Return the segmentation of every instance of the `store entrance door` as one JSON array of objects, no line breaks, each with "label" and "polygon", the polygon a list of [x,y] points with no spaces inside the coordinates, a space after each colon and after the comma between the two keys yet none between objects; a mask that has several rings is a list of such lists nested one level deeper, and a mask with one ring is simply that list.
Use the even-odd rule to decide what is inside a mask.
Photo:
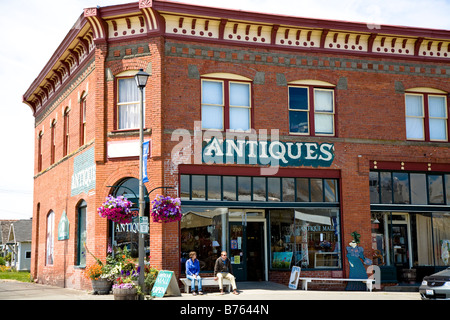
[{"label": "store entrance door", "polygon": [[263,210],[257,212],[254,210],[236,210],[230,214],[229,233],[229,240],[230,248],[228,256],[231,261],[234,275],[237,281],[267,281],[266,248],[266,224]]}]

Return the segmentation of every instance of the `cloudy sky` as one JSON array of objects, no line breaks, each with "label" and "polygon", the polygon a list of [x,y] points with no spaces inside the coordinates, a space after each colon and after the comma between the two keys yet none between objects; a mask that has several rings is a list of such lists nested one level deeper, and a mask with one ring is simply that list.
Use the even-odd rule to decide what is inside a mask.
[{"label": "cloudy sky", "polygon": [[[34,120],[30,108],[22,102],[22,96],[40,72],[83,11],[86,7],[105,6],[131,2],[126,0],[0,0],[0,92],[1,96],[0,109],[0,134],[1,138],[0,167],[0,219],[31,219],[33,207],[34,141]],[[361,0],[229,0],[225,2],[209,0],[184,0],[179,2],[241,10],[315,18],[394,25],[410,26],[450,30],[450,0],[375,0],[371,1]]]}]

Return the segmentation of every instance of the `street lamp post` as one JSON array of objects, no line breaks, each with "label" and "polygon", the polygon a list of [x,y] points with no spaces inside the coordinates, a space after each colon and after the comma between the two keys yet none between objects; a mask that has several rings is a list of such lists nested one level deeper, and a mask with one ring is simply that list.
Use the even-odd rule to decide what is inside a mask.
[{"label": "street lamp post", "polygon": [[[139,158],[139,228],[140,226],[140,221],[144,215],[144,211],[145,205],[143,187],[144,189],[143,178],[143,138],[144,116],[144,89],[147,83],[149,75],[141,69],[135,76],[135,80],[137,85],[140,90],[140,94],[141,98],[140,100],[139,119],[139,139],[140,143]],[[140,271],[139,274],[139,284],[143,290],[144,288],[144,260],[145,256],[144,247],[144,235],[139,229],[139,235],[138,250]]]}]

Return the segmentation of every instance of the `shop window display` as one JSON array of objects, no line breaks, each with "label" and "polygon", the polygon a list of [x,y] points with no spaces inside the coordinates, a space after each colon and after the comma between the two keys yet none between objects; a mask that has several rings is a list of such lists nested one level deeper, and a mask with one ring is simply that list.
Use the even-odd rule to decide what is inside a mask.
[{"label": "shop window display", "polygon": [[227,220],[228,208],[217,208],[197,207],[183,206],[183,217],[180,223],[181,227],[181,272],[185,273],[185,263],[189,256],[189,252],[193,251],[197,251],[197,257],[200,262],[200,269],[202,272],[207,271],[213,271],[215,260],[219,257],[222,250],[226,250],[227,246]]},{"label": "shop window display", "polygon": [[289,269],[295,265],[306,269],[323,268],[340,268],[341,264],[339,214],[339,209],[311,208],[297,208],[293,209],[288,209],[270,210],[271,255],[271,269]]}]

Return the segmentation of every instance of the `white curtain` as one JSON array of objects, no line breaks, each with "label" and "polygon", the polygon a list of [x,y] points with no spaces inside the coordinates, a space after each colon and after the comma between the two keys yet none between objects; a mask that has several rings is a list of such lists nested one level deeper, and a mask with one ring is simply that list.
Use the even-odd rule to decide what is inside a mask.
[{"label": "white curtain", "polygon": [[54,213],[53,211],[48,214],[47,219],[47,229],[46,250],[46,265],[53,265],[53,260],[54,240]]},{"label": "white curtain", "polygon": [[202,83],[202,128],[207,129],[223,129],[223,82],[219,81],[208,81],[204,80]]},{"label": "white curtain", "polygon": [[230,109],[229,113],[230,121],[230,129],[235,130],[243,130],[245,131],[250,130],[250,85],[245,83],[235,83],[231,82],[230,85]]},{"label": "white curtain", "polygon": [[445,97],[435,96],[429,96],[429,114],[430,140],[447,140],[447,114],[446,110]]},{"label": "white curtain", "polygon": [[407,139],[414,139],[423,140],[424,138],[423,110],[422,95],[406,95],[406,127]]},{"label": "white curtain", "polygon": [[118,84],[119,88],[118,93],[118,105],[119,129],[132,129],[139,128],[139,115],[140,95],[140,91],[137,86],[134,78],[128,78],[124,79],[119,79]]},{"label": "white curtain", "polygon": [[333,134],[334,130],[334,118],[333,93],[331,90],[314,90],[314,98],[315,120],[315,133],[320,134]]}]

